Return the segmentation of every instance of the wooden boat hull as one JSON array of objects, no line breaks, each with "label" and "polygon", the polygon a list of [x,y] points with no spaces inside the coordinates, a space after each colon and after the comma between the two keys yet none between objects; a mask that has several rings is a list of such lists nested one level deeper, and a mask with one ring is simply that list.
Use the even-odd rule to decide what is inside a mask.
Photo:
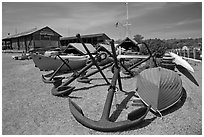
[{"label": "wooden boat hull", "polygon": [[30,54],[22,54],[24,55],[16,56],[12,56],[13,59],[18,60],[26,60],[27,58],[27,60],[31,59],[31,58]]},{"label": "wooden boat hull", "polygon": [[150,105],[151,105],[151,109],[156,112],[159,112],[164,110],[172,106],[173,105],[178,102],[182,95],[182,81],[181,79],[176,72],[172,71],[171,70],[159,67],[156,68],[146,69],[139,74],[137,78],[137,92],[142,101],[149,106]]},{"label": "wooden boat hull", "polygon": [[134,59],[132,58],[141,59],[145,59],[149,57],[146,55],[118,55],[117,58],[120,59],[122,58],[127,59]]},{"label": "wooden boat hull", "polygon": [[[49,71],[54,70],[54,71],[58,69],[63,62],[62,61],[59,57],[55,56],[52,56],[50,57],[39,54],[32,53],[34,54],[30,55],[32,56],[33,62],[34,62],[36,67],[37,67],[42,71]],[[85,66],[88,59],[86,56],[76,56],[62,55],[64,56],[59,56],[64,60],[65,60],[70,67],[70,69],[68,66],[64,64],[60,71],[64,71],[66,72],[79,70]]]}]

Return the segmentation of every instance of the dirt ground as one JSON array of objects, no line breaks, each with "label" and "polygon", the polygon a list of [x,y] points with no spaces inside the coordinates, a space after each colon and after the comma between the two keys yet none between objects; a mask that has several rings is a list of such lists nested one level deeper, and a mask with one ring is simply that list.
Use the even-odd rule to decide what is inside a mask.
[{"label": "dirt ground", "polygon": [[[85,127],[76,121],[69,109],[69,97],[82,108],[84,115],[93,120],[99,120],[101,115],[107,94],[108,87],[105,83],[100,74],[92,75],[93,79],[90,84],[79,83],[74,81],[71,85],[76,87],[73,93],[66,97],[61,97],[53,96],[51,93],[52,84],[44,84],[41,79],[41,74],[45,74],[45,72],[40,72],[38,68],[35,68],[32,60],[14,60],[10,57],[16,54],[2,53],[2,135],[47,135],[49,134],[54,135],[58,134],[59,135],[201,135],[202,133],[202,63],[191,63],[195,71],[193,74],[199,85],[197,86],[184,76],[182,74],[181,76],[183,83],[183,88],[184,94],[181,100],[175,105],[164,112],[163,117],[156,117],[153,113],[149,112],[142,123],[137,126],[124,131],[112,132],[99,132]],[[126,92],[117,91],[113,100],[110,116],[117,121],[127,119],[127,114],[138,107],[133,104],[133,101],[135,93],[135,78],[128,78],[124,75],[122,75],[122,80],[123,90]],[[109,69],[103,71],[108,79],[111,80],[112,74]]]}]

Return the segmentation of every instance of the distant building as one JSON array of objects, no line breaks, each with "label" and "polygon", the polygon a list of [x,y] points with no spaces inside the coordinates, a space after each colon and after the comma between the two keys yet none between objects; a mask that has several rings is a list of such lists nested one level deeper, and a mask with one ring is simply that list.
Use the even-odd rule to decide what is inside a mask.
[{"label": "distant building", "polygon": [[[72,54],[72,53],[76,55],[84,55],[89,54],[87,52],[81,43],[69,43],[65,50],[63,50],[63,53],[67,53]],[[85,44],[90,52],[91,53],[95,53],[96,51],[96,50],[93,46],[93,45],[89,43],[85,43]]]},{"label": "distant building", "polygon": [[[85,35],[81,35],[81,37],[84,43],[89,43],[93,45],[95,45],[99,43],[106,43],[106,40],[110,40],[110,38],[104,33],[100,33],[98,34],[93,34]],[[78,38],[74,36],[72,37],[62,37],[60,38],[60,42],[62,46],[66,46],[70,43],[80,43],[78,39],[76,39]]]},{"label": "distant building", "polygon": [[184,46],[183,45],[182,50],[188,50],[190,49],[186,46]]},{"label": "distant building", "polygon": [[27,32],[22,32],[17,34],[11,35],[3,39],[2,38],[3,46],[9,47],[10,49],[23,50],[27,51],[32,48],[35,49],[39,48],[43,49],[47,49],[59,47],[59,38],[62,36],[47,26],[39,29],[35,28],[31,30],[25,31]]},{"label": "distant building", "polygon": [[129,39],[131,38],[126,37],[122,42],[117,45],[118,48],[121,49],[126,50],[124,51],[138,52],[140,51],[140,48],[138,44],[135,40]]}]

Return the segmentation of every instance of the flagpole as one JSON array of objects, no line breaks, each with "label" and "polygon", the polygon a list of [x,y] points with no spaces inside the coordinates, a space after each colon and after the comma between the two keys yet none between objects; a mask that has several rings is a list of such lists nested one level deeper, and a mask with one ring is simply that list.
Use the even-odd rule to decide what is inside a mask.
[{"label": "flagpole", "polygon": [[129,15],[128,8],[128,2],[125,3],[126,7],[126,22],[123,24],[122,24],[119,22],[118,22],[115,24],[116,28],[120,25],[125,29],[125,36],[128,37],[129,37],[130,33],[129,26],[132,24],[129,24],[129,17],[128,13]]},{"label": "flagpole", "polygon": [[126,2],[126,7],[127,13],[126,11],[127,15],[127,20],[126,24],[127,25],[126,28],[127,26],[126,30],[127,28],[126,32],[127,30],[126,34],[127,32],[126,37],[130,36],[129,35],[129,29],[128,16],[128,2]]},{"label": "flagpole", "polygon": [[129,37],[129,25],[130,25],[132,24],[129,24],[128,20],[129,22],[129,18],[128,13],[129,15],[128,10],[128,2],[125,3],[126,7],[126,15],[127,13],[126,18],[127,16],[126,20],[126,24],[123,26],[126,26],[126,37]]},{"label": "flagpole", "polygon": [[127,8],[126,7],[127,13],[126,11],[127,15],[127,23],[128,21],[128,2],[125,3]]}]

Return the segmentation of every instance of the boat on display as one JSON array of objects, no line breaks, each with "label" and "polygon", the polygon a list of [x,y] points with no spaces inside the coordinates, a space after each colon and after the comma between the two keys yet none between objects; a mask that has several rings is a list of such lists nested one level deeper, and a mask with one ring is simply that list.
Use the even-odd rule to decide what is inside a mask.
[{"label": "boat on display", "polygon": [[[39,68],[42,71],[52,71],[50,70],[56,71],[60,66],[60,71],[63,72],[73,72],[81,69],[86,65],[89,58],[89,57],[86,52],[81,43],[69,43],[61,53],[61,50],[58,48],[46,51],[43,55],[41,54],[35,53],[31,53],[31,55],[35,64],[35,66]],[[89,49],[91,53],[93,53],[97,50],[90,44],[88,44],[88,49]]]},{"label": "boat on display", "polygon": [[118,54],[117,59],[122,59],[120,58],[125,59],[145,59],[149,57],[146,55],[119,55]]},{"label": "boat on display", "polygon": [[23,53],[25,54],[14,56],[12,56],[13,59],[18,60],[26,60],[27,58],[27,60],[31,59],[31,57],[29,53]]},{"label": "boat on display", "polygon": [[60,70],[60,71],[69,72],[74,70],[75,71],[79,70],[85,66],[86,66],[86,61],[87,63],[88,57],[86,56],[77,56],[69,55],[51,56],[47,56],[39,54],[33,53],[31,55],[36,67],[37,67],[42,71],[49,71],[53,70],[53,71],[57,70],[62,64],[64,60],[68,65],[63,65]]},{"label": "boat on display", "polygon": [[137,92],[142,101],[148,106],[151,105],[151,109],[155,112],[159,112],[159,113],[162,117],[161,111],[165,110],[178,102],[182,96],[182,81],[181,79],[177,73],[171,70],[160,67],[155,67],[157,68],[150,68],[143,71],[136,77]]},{"label": "boat on display", "polygon": [[172,52],[168,53],[174,58],[174,62],[178,65],[180,65],[187,69],[188,70],[192,72],[194,72],[194,70],[188,62],[181,57],[176,54]]}]

